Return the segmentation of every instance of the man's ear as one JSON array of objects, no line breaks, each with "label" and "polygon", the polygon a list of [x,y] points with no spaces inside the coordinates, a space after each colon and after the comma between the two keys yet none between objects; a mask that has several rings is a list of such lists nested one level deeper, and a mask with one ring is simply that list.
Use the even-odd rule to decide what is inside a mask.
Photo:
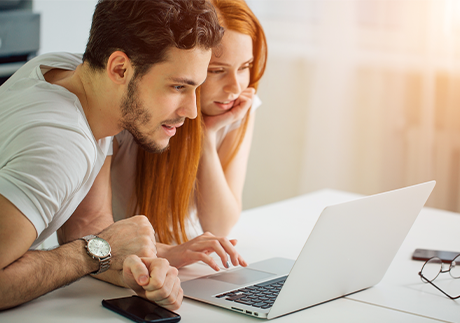
[{"label": "man's ear", "polygon": [[114,51],[109,57],[107,62],[106,69],[107,74],[110,79],[115,83],[121,85],[127,84],[131,77],[134,73],[134,70],[130,60],[124,52],[120,51]]}]

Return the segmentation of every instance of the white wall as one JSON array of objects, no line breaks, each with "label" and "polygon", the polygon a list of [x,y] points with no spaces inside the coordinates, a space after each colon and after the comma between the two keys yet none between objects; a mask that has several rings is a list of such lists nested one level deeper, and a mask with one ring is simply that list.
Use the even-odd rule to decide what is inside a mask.
[{"label": "white wall", "polygon": [[264,103],[259,109],[244,195],[244,208],[256,206],[327,187],[365,194],[370,194],[434,179],[438,182],[427,205],[460,212],[460,98],[458,90],[460,85],[460,0],[249,0],[265,28],[269,44],[269,56],[267,74],[261,84],[260,95]]},{"label": "white wall", "polygon": [[41,13],[41,46],[39,54],[61,51],[76,53],[83,53],[85,49],[88,38],[91,25],[92,16],[97,0],[33,0],[33,11]]}]

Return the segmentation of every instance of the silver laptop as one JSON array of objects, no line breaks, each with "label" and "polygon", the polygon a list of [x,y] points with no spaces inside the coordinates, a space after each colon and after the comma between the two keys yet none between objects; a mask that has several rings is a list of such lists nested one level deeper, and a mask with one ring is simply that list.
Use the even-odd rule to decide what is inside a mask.
[{"label": "silver laptop", "polygon": [[222,307],[254,317],[270,319],[296,311],[368,288],[378,283],[383,277],[434,187],[435,181],[425,183],[361,198],[351,201],[326,207],[320,215],[296,261],[282,258],[273,258],[253,264],[245,268],[240,267],[191,280],[182,283],[185,297]]}]

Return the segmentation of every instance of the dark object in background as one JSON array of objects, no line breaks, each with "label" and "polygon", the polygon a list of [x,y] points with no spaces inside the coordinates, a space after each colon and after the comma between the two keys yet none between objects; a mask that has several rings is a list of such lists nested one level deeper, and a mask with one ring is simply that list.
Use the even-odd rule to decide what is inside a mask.
[{"label": "dark object in background", "polygon": [[460,254],[460,252],[444,251],[438,250],[420,249],[416,249],[412,255],[412,259],[415,260],[426,261],[433,257],[438,257],[444,263],[450,263],[454,258]]},{"label": "dark object in background", "polygon": [[0,0],[0,85],[4,83],[11,75],[30,59],[37,55],[40,45],[40,14],[32,12],[32,6],[31,1],[17,0]]}]

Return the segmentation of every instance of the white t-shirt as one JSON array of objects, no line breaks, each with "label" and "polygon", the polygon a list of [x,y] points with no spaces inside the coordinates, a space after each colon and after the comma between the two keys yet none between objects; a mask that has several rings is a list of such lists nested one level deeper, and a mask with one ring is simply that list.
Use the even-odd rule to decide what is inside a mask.
[{"label": "white t-shirt", "polygon": [[[133,200],[133,194],[135,187],[136,165],[137,154],[138,146],[131,134],[125,130],[115,136],[119,146],[118,152],[112,161],[111,171],[112,189],[112,205],[114,220],[117,221],[125,218],[131,216],[134,210]],[[216,149],[218,149],[229,132],[238,128],[241,124],[241,119],[219,130],[217,134]],[[252,114],[262,103],[259,97],[255,94],[253,104],[251,110]],[[199,228],[189,228],[192,235],[197,235],[200,233]],[[196,219],[191,219],[194,227],[196,227]]]},{"label": "white t-shirt", "polygon": [[82,56],[65,53],[53,53],[39,56],[28,62],[0,87],[0,193],[11,202],[29,219],[36,229],[38,236],[31,248],[36,248],[49,236],[60,228],[72,214],[90,189],[108,154],[112,154],[112,137],[106,137],[96,142],[77,96],[63,87],[46,82],[43,75],[52,68],[75,70],[78,65],[82,63]]}]

